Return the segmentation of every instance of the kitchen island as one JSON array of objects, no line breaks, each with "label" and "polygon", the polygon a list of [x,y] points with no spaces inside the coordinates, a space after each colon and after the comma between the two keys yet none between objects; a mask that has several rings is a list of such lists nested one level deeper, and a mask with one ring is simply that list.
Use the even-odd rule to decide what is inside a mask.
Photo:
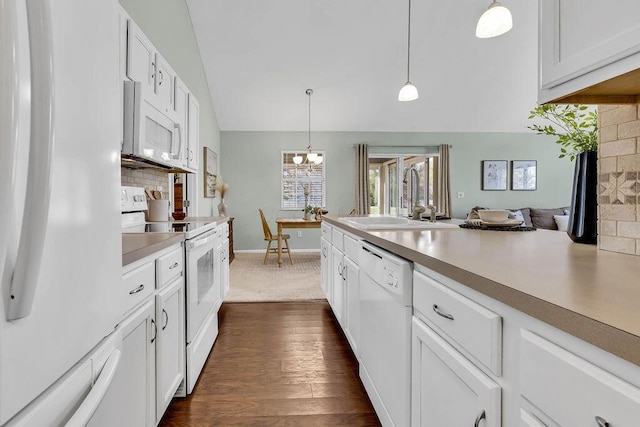
[{"label": "kitchen island", "polygon": [[573,243],[565,233],[546,230],[527,232],[504,232],[466,229],[366,231],[351,226],[330,215],[323,217],[327,222],[415,263],[429,268],[464,285],[635,364],[640,366],[640,311],[637,306],[640,299],[640,259],[634,256],[598,250],[596,246]]}]

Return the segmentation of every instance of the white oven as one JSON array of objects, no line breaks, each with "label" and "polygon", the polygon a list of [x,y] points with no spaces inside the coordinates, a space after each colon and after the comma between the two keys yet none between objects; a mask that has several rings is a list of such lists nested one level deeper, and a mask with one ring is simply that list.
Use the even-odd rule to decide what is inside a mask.
[{"label": "white oven", "polygon": [[220,282],[218,278],[219,258],[217,249],[221,232],[218,227],[191,239],[185,241],[186,272],[186,323],[187,327],[186,342],[186,357],[187,361],[186,384],[186,390],[179,390],[178,395],[183,396],[191,393],[217,336],[218,331],[217,310],[221,302]]},{"label": "white oven", "polygon": [[146,92],[140,82],[132,81],[124,81],[124,131],[122,151],[123,156],[165,167],[181,167],[184,162],[185,144],[183,127],[174,111],[165,112],[154,105],[154,95]]},{"label": "white oven", "polygon": [[186,242],[186,267],[187,293],[186,297],[188,318],[187,323],[187,342],[192,342],[207,317],[213,309],[220,297],[220,290],[215,288],[219,285],[215,279],[216,256],[215,251],[216,247],[218,230],[214,229]]}]

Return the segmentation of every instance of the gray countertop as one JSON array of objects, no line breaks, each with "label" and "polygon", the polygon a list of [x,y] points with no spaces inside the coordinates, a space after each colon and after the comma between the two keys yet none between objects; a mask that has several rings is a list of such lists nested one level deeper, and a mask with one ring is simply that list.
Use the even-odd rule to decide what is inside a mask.
[{"label": "gray countertop", "polygon": [[122,265],[125,266],[161,250],[180,242],[184,240],[184,233],[179,233],[126,233],[122,234]]},{"label": "gray countertop", "polygon": [[640,366],[640,257],[598,250],[596,246],[573,243],[564,232],[544,230],[528,232],[504,232],[488,230],[452,229],[417,231],[366,231],[346,225],[334,216],[326,216],[325,220],[372,243],[453,279],[467,286]]}]

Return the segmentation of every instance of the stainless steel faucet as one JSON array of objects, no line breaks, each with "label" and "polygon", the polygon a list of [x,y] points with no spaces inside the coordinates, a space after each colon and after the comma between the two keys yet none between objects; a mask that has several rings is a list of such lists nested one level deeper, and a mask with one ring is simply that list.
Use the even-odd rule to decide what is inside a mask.
[{"label": "stainless steel faucet", "polygon": [[412,194],[409,195],[410,199],[409,204],[410,214],[413,219],[420,219],[420,213],[424,212],[425,208],[417,205],[419,176],[417,169],[412,165],[411,167],[405,168],[404,173],[403,180],[402,182],[407,185],[407,175],[412,172],[411,178],[415,177],[415,186],[412,182]]}]

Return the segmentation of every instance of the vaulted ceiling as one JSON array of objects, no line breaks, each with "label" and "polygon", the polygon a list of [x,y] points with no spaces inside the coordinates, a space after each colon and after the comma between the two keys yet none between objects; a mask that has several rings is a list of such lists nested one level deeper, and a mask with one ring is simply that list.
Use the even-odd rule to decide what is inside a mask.
[{"label": "vaulted ceiling", "polygon": [[412,0],[411,37],[411,81],[418,87],[420,98],[412,102],[399,102],[396,95],[406,80],[407,46],[407,0],[187,0],[219,124],[221,130],[282,131],[307,130],[308,124],[307,87],[314,90],[311,101],[311,126],[314,131],[516,132],[527,132],[528,113],[537,101],[537,2],[532,0],[503,0],[513,15],[514,27],[508,34],[491,39],[477,39],[474,34],[477,20],[489,4],[489,0]]}]

